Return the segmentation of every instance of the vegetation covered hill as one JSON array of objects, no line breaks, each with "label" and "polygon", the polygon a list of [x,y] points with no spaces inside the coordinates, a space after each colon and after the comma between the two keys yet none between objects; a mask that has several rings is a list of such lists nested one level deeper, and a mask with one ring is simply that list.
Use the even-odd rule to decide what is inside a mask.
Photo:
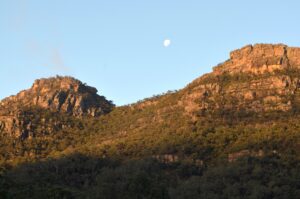
[{"label": "vegetation covered hill", "polygon": [[[63,106],[53,106],[53,100],[46,106],[40,103],[27,103],[22,94],[4,100],[0,109],[1,132],[0,147],[0,195],[4,198],[299,198],[300,192],[300,127],[299,123],[300,99],[299,91],[300,81],[300,49],[288,47],[284,45],[272,45],[261,44],[242,48],[231,53],[229,60],[214,68],[213,72],[200,77],[183,89],[175,92],[170,92],[129,105],[120,107],[115,107],[103,97],[99,98],[94,90],[86,86],[87,90],[73,89],[69,81],[80,82],[72,78],[51,78],[45,82],[54,81],[56,86],[45,86],[51,90],[44,93],[32,92],[33,86],[31,90],[23,91],[34,98],[50,100],[47,93],[67,93],[82,99],[88,96],[88,101],[82,110],[91,110],[95,107],[103,111],[99,114],[89,111],[78,112],[61,109],[67,102],[59,103]],[[8,104],[14,109],[7,114]],[[75,111],[82,107],[72,106]],[[39,90],[45,90],[42,85]],[[94,94],[81,94],[86,92]]]}]

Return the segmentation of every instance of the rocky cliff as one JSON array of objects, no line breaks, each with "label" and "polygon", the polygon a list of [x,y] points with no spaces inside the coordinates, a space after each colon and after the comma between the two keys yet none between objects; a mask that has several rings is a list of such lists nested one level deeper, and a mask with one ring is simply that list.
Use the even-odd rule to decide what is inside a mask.
[{"label": "rocky cliff", "polygon": [[81,82],[80,81],[70,77],[59,77],[54,78],[42,79],[36,80],[30,89],[22,91],[16,95],[6,98],[0,102],[0,107],[10,107],[11,112],[20,108],[21,107],[29,107],[36,106],[53,111],[65,113],[75,116],[84,116],[82,115],[98,116],[110,112],[113,107],[113,104],[105,99],[105,97],[97,95],[97,89],[86,85]]},{"label": "rocky cliff", "polygon": [[28,114],[30,112],[24,110],[36,109],[54,112],[55,113],[61,113],[76,117],[87,116],[96,117],[110,112],[114,106],[112,102],[105,99],[105,97],[97,95],[97,89],[89,86],[71,77],[62,77],[58,76],[54,78],[48,78],[36,80],[30,89],[22,91],[16,95],[3,99],[0,103],[0,131],[5,131],[18,137],[22,135],[24,136],[24,129],[30,132],[34,125],[30,118],[32,119],[32,113]]},{"label": "rocky cliff", "polygon": [[205,115],[211,113],[224,116],[234,114],[238,117],[252,113],[278,112],[297,111],[299,106],[300,98],[300,71],[300,48],[293,48],[280,44],[276,45],[266,44],[258,44],[253,46],[249,45],[230,53],[230,59],[223,63],[213,68],[213,72],[205,75],[197,79],[183,90],[184,94],[181,103],[187,112],[192,114]]},{"label": "rocky cliff", "polygon": [[257,44],[253,46],[249,45],[242,48],[231,52],[229,60],[213,68],[213,74],[221,74],[226,72],[230,74],[241,73],[249,73],[260,74],[268,72],[273,72],[276,70],[282,70],[288,67],[292,66],[300,69],[300,48],[291,47],[281,44],[274,45],[270,44]]}]

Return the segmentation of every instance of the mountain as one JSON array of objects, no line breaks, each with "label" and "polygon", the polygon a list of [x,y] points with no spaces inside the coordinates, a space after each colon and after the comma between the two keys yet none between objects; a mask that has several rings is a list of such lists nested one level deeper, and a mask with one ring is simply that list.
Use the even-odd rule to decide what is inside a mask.
[{"label": "mountain", "polygon": [[0,188],[0,196],[8,198],[229,198],[297,198],[300,194],[300,128],[299,124],[300,114],[300,48],[289,47],[282,44],[257,44],[246,46],[230,53],[230,59],[213,68],[213,71],[198,78],[182,89],[145,99],[130,105],[115,107],[112,102],[97,94],[97,90],[71,77],[59,77],[37,80],[30,89],[0,101]]}]

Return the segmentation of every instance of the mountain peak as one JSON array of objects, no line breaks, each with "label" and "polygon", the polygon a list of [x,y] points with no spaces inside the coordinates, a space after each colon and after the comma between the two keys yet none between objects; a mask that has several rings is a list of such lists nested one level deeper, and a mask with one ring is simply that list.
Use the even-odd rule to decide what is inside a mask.
[{"label": "mountain peak", "polygon": [[187,112],[205,116],[210,114],[215,116],[230,117],[233,115],[240,118],[269,113],[279,113],[292,114],[296,112],[300,112],[300,108],[299,104],[300,100],[300,48],[291,47],[281,44],[257,44],[243,47],[230,53],[230,59],[213,68],[213,72],[206,74],[192,82],[185,90],[184,103],[184,107]]},{"label": "mountain peak", "polygon": [[57,77],[47,78],[43,78],[35,80],[34,84],[32,85],[32,89],[36,91],[45,92],[44,89],[55,90],[59,90],[68,92],[70,91],[78,93],[84,93],[97,94],[98,90],[96,88],[88,86],[80,81],[72,77],[66,76],[55,76]]},{"label": "mountain peak", "polygon": [[217,74],[228,73],[233,74],[242,72],[245,73],[250,73],[259,74],[267,72],[272,72],[276,70],[282,70],[290,66],[296,67],[300,66],[300,48],[293,47],[289,47],[283,44],[257,44],[253,45],[248,45],[239,49],[235,50],[230,53],[230,59],[214,68],[214,73]]},{"label": "mountain peak", "polygon": [[35,106],[53,111],[61,112],[70,114],[74,116],[80,116],[84,115],[97,116],[110,112],[110,111],[114,105],[104,97],[97,94],[97,89],[93,87],[88,86],[75,78],[71,77],[55,76],[57,77],[44,78],[36,80],[30,89],[22,91],[16,95],[6,98],[0,102],[1,107],[13,107],[14,109],[18,109],[21,107],[28,107]]}]

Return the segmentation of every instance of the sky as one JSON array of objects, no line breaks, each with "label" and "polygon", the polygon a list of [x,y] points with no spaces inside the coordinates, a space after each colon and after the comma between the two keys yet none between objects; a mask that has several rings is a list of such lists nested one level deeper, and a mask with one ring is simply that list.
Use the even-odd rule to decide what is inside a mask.
[{"label": "sky", "polygon": [[292,46],[300,46],[300,0],[253,0],[249,1],[231,0],[136,0],[0,0],[0,99],[15,94],[24,89],[30,88],[35,79],[60,75],[72,76],[98,89],[98,93],[118,105],[133,103],[144,98],[170,90],[181,89],[196,78],[211,71],[212,67],[228,59],[230,51],[244,46],[248,44],[263,43],[282,43]]}]

